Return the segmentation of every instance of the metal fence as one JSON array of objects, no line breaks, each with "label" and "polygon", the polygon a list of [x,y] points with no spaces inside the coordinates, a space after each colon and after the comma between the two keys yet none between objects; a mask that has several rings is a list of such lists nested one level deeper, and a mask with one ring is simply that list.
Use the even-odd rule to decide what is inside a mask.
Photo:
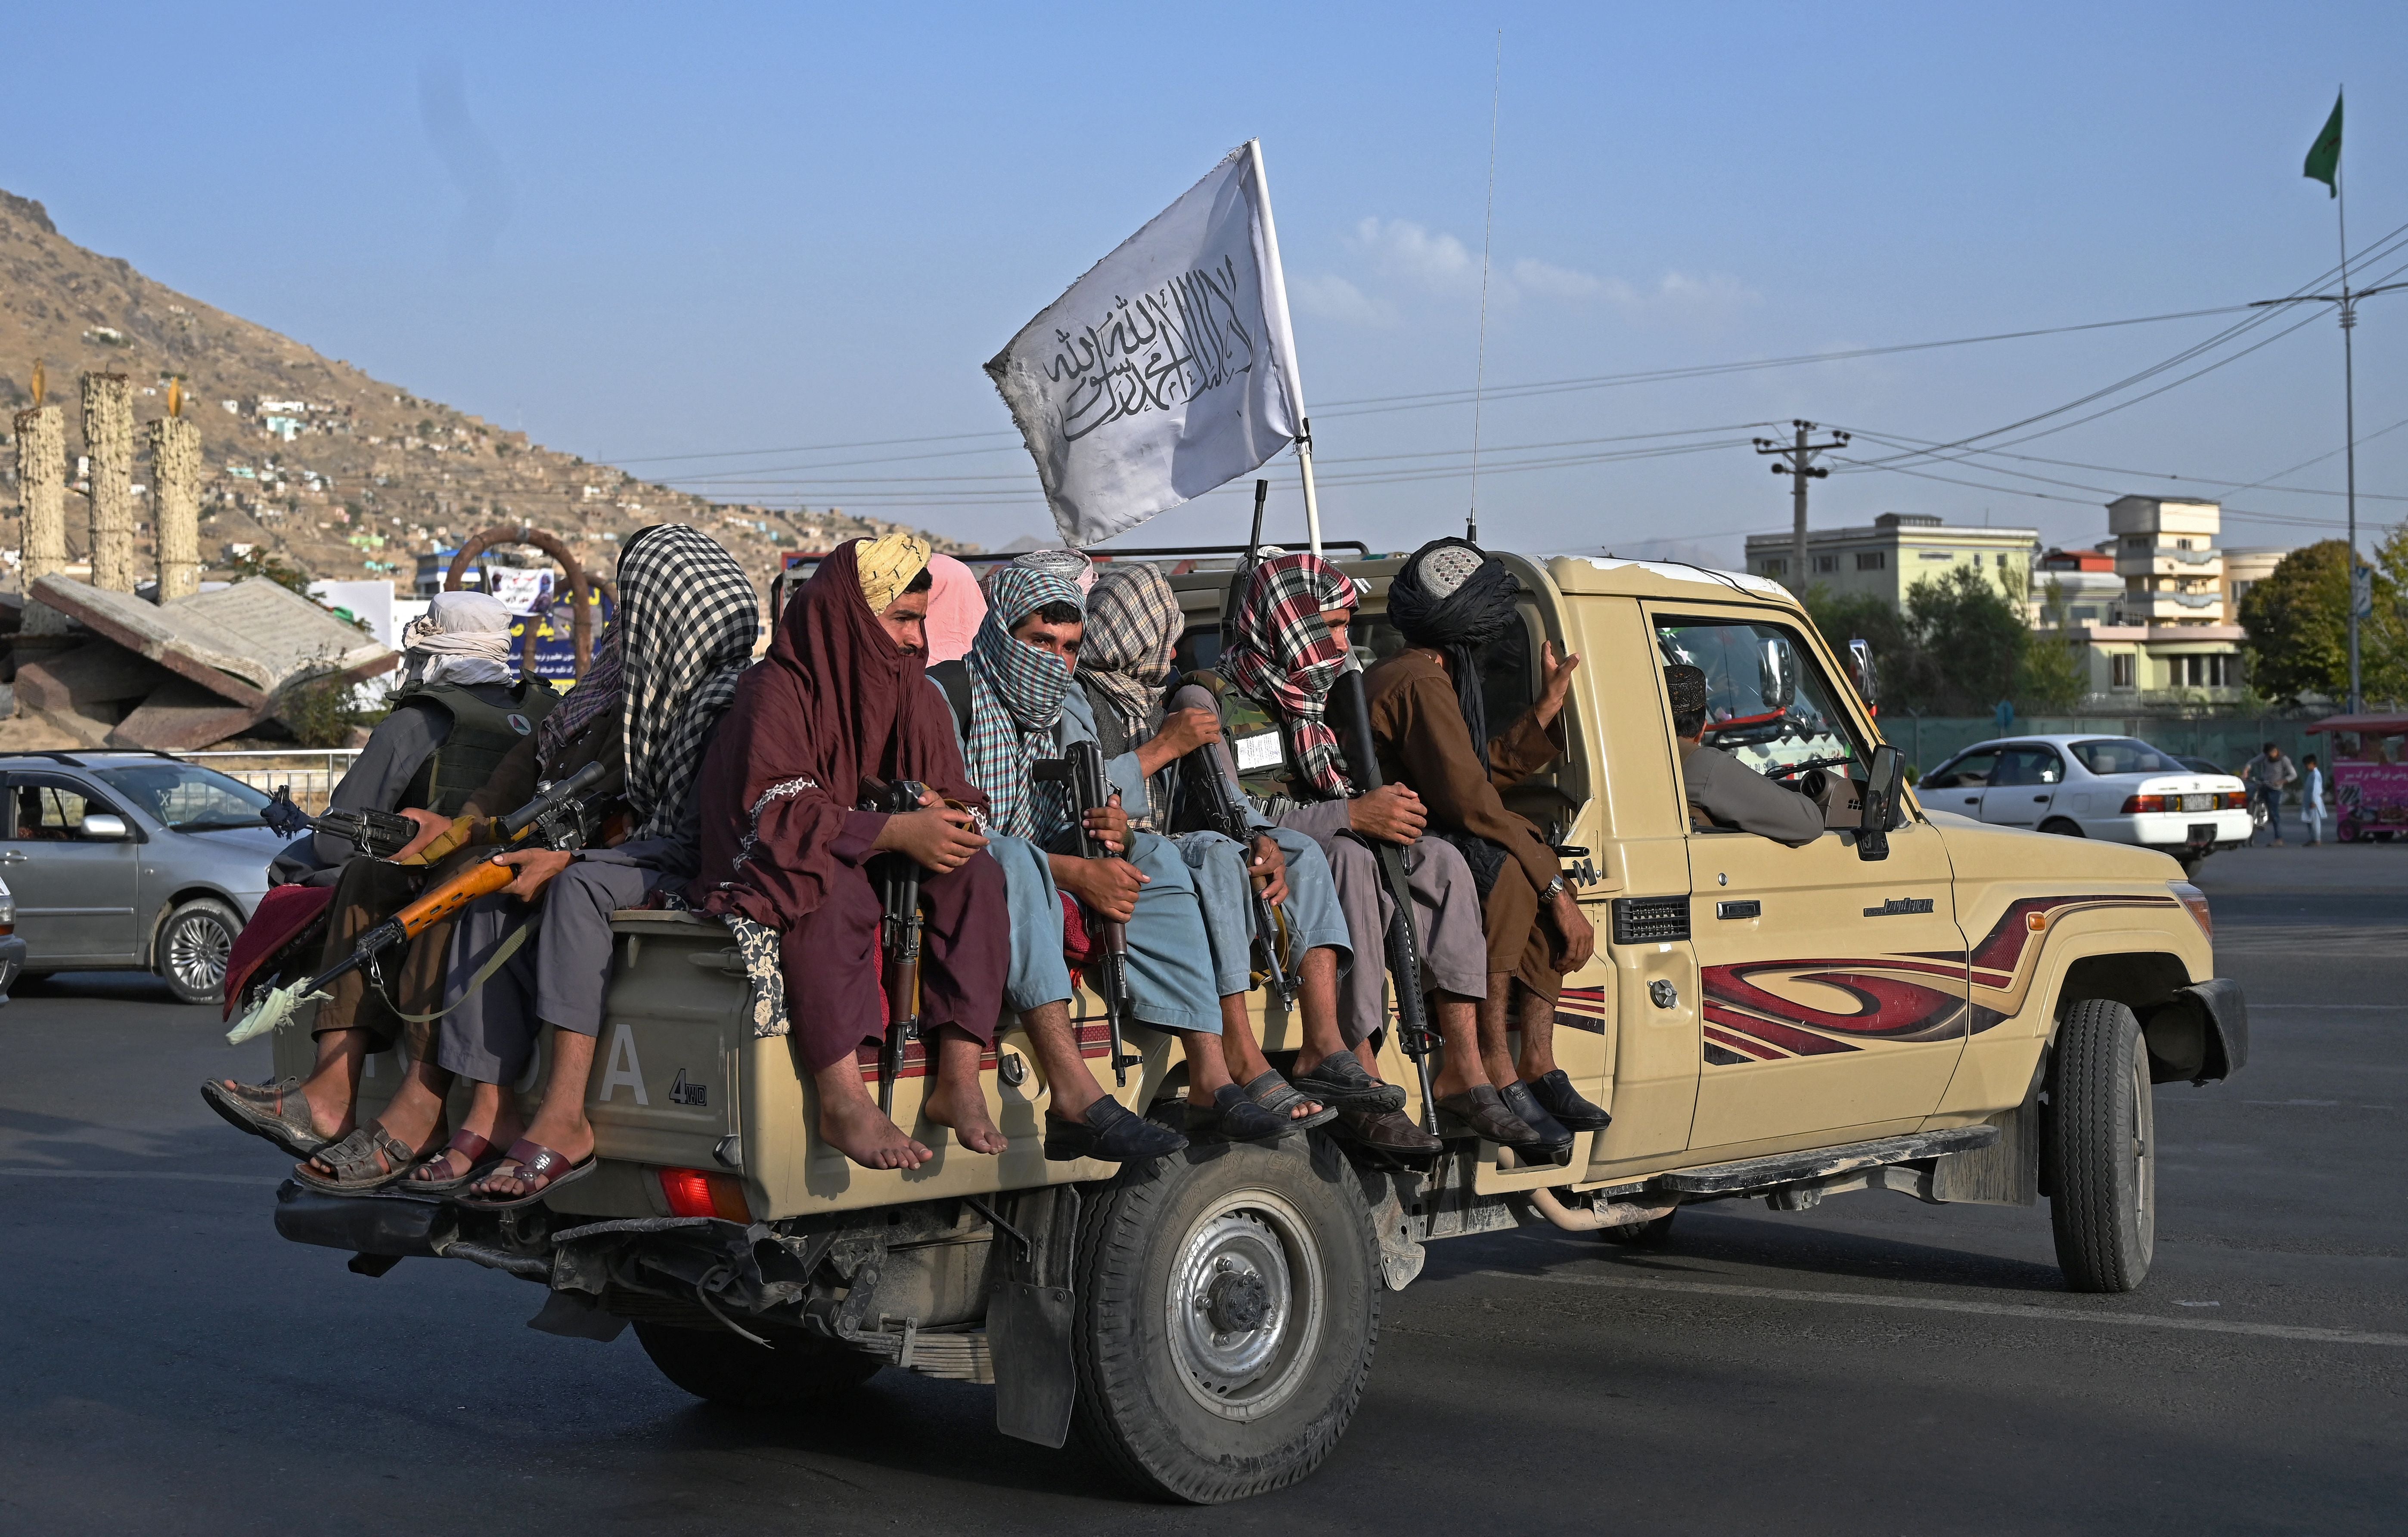
[{"label": "metal fence", "polygon": [[323,811],[334,788],[360,754],[357,749],[312,750],[298,749],[282,751],[214,751],[177,754],[179,758],[221,772],[270,795],[279,788],[290,784],[294,802],[312,812]]},{"label": "metal fence", "polygon": [[2206,759],[2235,774],[2271,740],[2297,762],[2307,752],[2329,757],[2330,746],[2304,730],[2314,718],[2245,714],[2214,715],[2186,719],[2164,716],[2115,716],[2016,717],[2007,730],[2000,731],[1994,717],[1916,716],[1905,711],[1885,708],[1879,721],[1886,740],[1902,750],[1918,775],[1974,742],[2006,736],[2078,734],[2136,737],[2171,754]]}]

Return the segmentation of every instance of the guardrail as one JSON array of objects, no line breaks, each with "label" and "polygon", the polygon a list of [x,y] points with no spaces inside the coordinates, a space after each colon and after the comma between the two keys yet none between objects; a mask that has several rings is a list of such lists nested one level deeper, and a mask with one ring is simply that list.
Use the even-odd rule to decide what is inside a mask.
[{"label": "guardrail", "polygon": [[189,752],[176,754],[179,759],[217,770],[265,793],[273,794],[279,787],[290,785],[294,802],[312,813],[324,810],[333,789],[359,755],[359,749],[305,750],[282,750]]}]

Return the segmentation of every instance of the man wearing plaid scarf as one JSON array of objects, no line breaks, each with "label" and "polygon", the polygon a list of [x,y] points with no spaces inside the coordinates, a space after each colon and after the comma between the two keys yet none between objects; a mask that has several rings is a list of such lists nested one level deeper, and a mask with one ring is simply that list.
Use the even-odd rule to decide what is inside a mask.
[{"label": "man wearing plaid scarf", "polygon": [[[1053,552],[996,568],[988,581],[988,610],[966,660],[968,711],[962,752],[972,781],[989,797],[989,854],[1006,868],[1013,941],[1005,1000],[1032,1030],[1068,1030],[1068,972],[1063,962],[1061,893],[1068,893],[1087,915],[1125,925],[1131,1012],[1136,1022],[1178,1035],[1188,1065],[1189,1130],[1252,1142],[1277,1138],[1289,1122],[1258,1105],[1232,1075],[1253,1083],[1270,1070],[1250,1038],[1224,1042],[1211,954],[1195,880],[1175,845],[1153,832],[1132,831],[1118,805],[1090,820],[1126,857],[1089,859],[1075,854],[1078,835],[1064,787],[1034,781],[1030,769],[1077,742],[1097,742],[1096,721],[1083,692],[1070,686],[1087,625],[1083,593]],[[1049,1156],[1143,1156],[1119,1148],[1129,1128],[1096,1126],[1060,1099],[1049,1112]],[[1308,1100],[1294,1108],[1298,1118],[1318,1111]]]}]

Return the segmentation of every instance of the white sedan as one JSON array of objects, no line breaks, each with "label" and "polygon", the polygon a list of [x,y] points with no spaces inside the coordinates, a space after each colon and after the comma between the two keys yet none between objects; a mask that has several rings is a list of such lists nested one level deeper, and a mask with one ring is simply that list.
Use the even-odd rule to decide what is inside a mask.
[{"label": "white sedan", "polygon": [[2246,789],[2234,776],[2195,771],[2143,740],[2127,737],[2056,735],[1989,740],[1966,748],[1917,782],[1916,794],[1924,806],[1998,825],[2157,847],[2191,864],[2213,850],[2241,846],[2252,834]]}]

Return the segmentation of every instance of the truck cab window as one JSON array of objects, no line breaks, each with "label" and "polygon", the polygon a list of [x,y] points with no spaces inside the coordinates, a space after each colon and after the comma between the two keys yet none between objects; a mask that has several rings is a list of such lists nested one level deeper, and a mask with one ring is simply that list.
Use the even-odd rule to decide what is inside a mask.
[{"label": "truck cab window", "polygon": [[1703,743],[1728,752],[1749,769],[1777,780],[1813,767],[1853,772],[1867,755],[1844,711],[1835,706],[1836,693],[1809,649],[1786,628],[1762,623],[1668,619],[1657,622],[1656,637],[1661,661],[1698,666],[1706,674],[1711,696]]}]

